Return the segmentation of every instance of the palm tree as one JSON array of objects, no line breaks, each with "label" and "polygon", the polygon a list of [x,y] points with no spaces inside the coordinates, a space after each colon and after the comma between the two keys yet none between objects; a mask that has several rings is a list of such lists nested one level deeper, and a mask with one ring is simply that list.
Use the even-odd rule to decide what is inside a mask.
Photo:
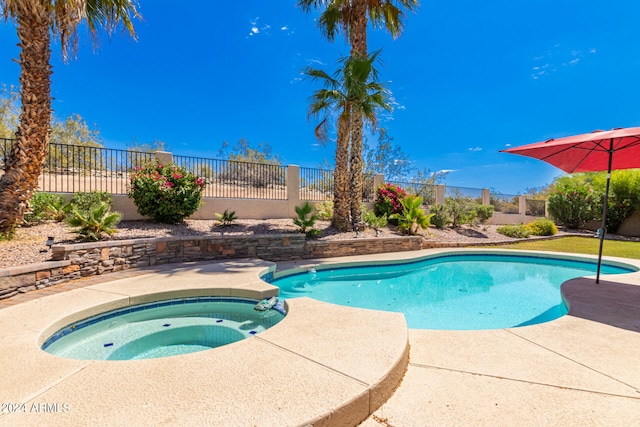
[{"label": "palm tree", "polygon": [[[308,13],[312,10],[322,11],[317,22],[319,27],[328,40],[333,41],[338,32],[343,32],[351,46],[350,56],[367,55],[367,27],[369,19],[374,27],[385,27],[395,39],[401,33],[403,26],[404,10],[415,11],[419,5],[419,0],[298,0],[298,6]],[[362,142],[363,119],[361,115],[353,114],[351,118],[351,157],[349,163],[351,181],[350,196],[352,221],[355,227],[362,222],[361,213],[363,179]]]},{"label": "palm tree", "polygon": [[103,27],[110,33],[121,24],[135,37],[132,18],[139,17],[134,0],[0,0],[0,6],[5,20],[14,20],[17,25],[17,32],[21,49],[19,61],[21,68],[20,83],[21,109],[20,120],[16,134],[16,139],[5,165],[5,173],[0,179],[0,234],[10,235],[17,224],[21,223],[33,192],[37,189],[38,178],[47,155],[50,131],[51,107],[50,78],[52,71],[50,60],[51,35],[60,37],[63,59],[67,60],[69,53],[76,54],[78,40],[77,31],[80,24],[85,20],[95,41],[98,26]]},{"label": "palm tree", "polygon": [[327,141],[327,133],[331,118],[338,114],[336,150],[336,162],[334,174],[334,213],[332,226],[341,231],[347,231],[351,228],[350,209],[348,160],[351,119],[353,115],[365,118],[375,128],[377,124],[377,112],[381,109],[392,109],[386,102],[386,89],[377,81],[378,73],[373,64],[377,61],[379,50],[368,56],[359,55],[340,59],[340,65],[333,77],[321,70],[310,68],[305,69],[304,73],[314,81],[320,81],[324,84],[324,88],[316,91],[312,96],[309,111],[309,117],[316,117],[321,113],[326,113],[315,129],[317,138],[322,142]]}]

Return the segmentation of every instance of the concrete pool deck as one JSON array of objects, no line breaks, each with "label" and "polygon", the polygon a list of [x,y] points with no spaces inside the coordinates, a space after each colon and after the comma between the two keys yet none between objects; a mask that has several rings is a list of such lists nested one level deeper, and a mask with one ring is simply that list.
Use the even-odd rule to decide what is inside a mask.
[{"label": "concrete pool deck", "polygon": [[[37,299],[0,310],[1,403],[25,404],[26,412],[0,413],[0,425],[268,425],[356,425],[364,419],[363,426],[486,425],[640,425],[640,273],[603,277],[598,286],[591,277],[565,282],[562,291],[569,304],[570,314],[554,321],[526,327],[483,331],[408,330],[402,315],[341,307],[305,298],[290,300],[290,312],[283,322],[255,337],[210,351],[170,358],[120,362],[78,361],[55,357],[40,350],[38,344],[73,312],[111,308],[143,300],[153,293],[170,297],[179,292],[201,293],[213,289],[235,296],[268,295],[272,289],[256,277],[271,264],[254,260],[161,266],[114,276],[90,278],[68,286],[81,288]],[[430,254],[460,250],[429,250],[415,252],[279,263],[278,270],[330,263],[411,259]],[[68,411],[31,411],[37,409],[68,403]],[[410,344],[410,361],[406,361],[407,340]],[[637,260],[616,260],[639,266]],[[408,364],[408,368],[398,388],[393,392]]]}]

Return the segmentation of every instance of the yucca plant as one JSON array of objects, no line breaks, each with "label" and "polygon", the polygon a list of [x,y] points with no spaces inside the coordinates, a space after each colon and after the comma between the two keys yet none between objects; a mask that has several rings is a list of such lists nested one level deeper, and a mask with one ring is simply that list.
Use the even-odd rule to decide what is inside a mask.
[{"label": "yucca plant", "polygon": [[313,213],[313,208],[309,202],[305,202],[302,206],[296,206],[295,211],[297,215],[297,218],[293,218],[293,222],[298,228],[300,233],[305,233],[308,238],[315,238],[320,234],[320,230],[313,228],[315,222],[318,218],[317,214]]},{"label": "yucca plant", "polygon": [[86,240],[99,241],[105,234],[109,236],[115,233],[118,230],[114,227],[120,222],[121,214],[117,212],[110,212],[110,206],[103,202],[98,205],[93,207],[87,212],[82,212],[76,207],[72,208],[72,213],[66,220],[67,224],[77,228],[71,231],[82,236]]},{"label": "yucca plant", "polygon": [[417,233],[418,227],[425,229],[431,225],[430,221],[434,214],[426,214],[422,208],[421,210],[422,201],[422,197],[417,195],[410,195],[401,200],[402,207],[402,211],[398,213],[392,214],[389,218],[397,221],[399,229],[405,234],[415,235]]},{"label": "yucca plant", "polygon": [[215,213],[215,215],[220,224],[217,225],[224,226],[228,226],[232,224],[233,222],[237,220],[236,216],[235,211],[231,211],[230,213],[228,209],[227,209],[222,213],[224,214]]}]

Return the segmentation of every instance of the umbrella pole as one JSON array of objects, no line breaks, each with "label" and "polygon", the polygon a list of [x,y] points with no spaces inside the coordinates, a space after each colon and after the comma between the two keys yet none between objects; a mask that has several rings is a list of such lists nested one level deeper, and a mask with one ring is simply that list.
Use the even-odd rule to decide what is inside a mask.
[{"label": "umbrella pole", "polygon": [[606,232],[606,220],[608,205],[608,197],[612,165],[613,149],[613,139],[611,139],[610,143],[607,174],[605,192],[604,198],[602,219],[602,223],[599,235],[600,238],[597,268],[596,284],[599,284],[599,280],[600,276],[602,255],[603,249],[603,245]]}]

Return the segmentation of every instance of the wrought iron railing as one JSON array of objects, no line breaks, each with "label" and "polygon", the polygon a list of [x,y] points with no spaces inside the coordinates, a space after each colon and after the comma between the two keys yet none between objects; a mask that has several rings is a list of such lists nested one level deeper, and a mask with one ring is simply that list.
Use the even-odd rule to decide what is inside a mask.
[{"label": "wrought iron railing", "polygon": [[300,167],[300,173],[299,196],[300,200],[315,201],[324,201],[333,200],[334,192],[333,170],[329,170],[313,168]]}]

